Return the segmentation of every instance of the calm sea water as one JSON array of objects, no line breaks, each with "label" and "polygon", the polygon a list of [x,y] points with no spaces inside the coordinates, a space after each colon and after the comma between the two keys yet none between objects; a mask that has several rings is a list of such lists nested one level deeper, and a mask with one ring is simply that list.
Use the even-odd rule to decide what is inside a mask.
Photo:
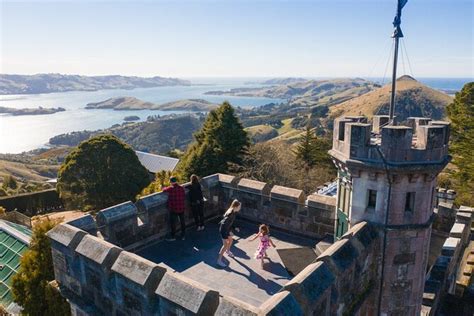
[{"label": "calm sea water", "polygon": [[0,106],[19,108],[28,108],[41,106],[46,107],[64,107],[66,111],[48,115],[24,116],[15,116],[0,114],[0,153],[18,153],[38,148],[46,144],[50,138],[56,135],[72,131],[93,130],[106,128],[118,123],[122,123],[125,116],[135,115],[144,120],[151,115],[163,115],[180,112],[142,110],[134,111],[115,111],[110,109],[90,110],[85,109],[86,103],[102,101],[112,97],[125,96],[132,96],[140,99],[158,104],[182,99],[199,98],[218,103],[228,100],[233,106],[249,107],[262,105],[281,100],[265,98],[235,97],[225,97],[204,95],[205,92],[213,90],[225,90],[243,86],[244,82],[232,80],[222,80],[218,84],[214,81],[195,80],[199,85],[149,88],[126,90],[105,90],[89,92],[73,92],[27,95],[18,95],[0,96]]},{"label": "calm sea water", "polygon": [[[133,96],[143,100],[159,104],[167,102],[190,98],[201,98],[211,102],[220,103],[225,100],[231,101],[231,105],[245,107],[259,106],[272,102],[278,102],[283,101],[278,99],[244,97],[216,96],[204,95],[205,92],[213,90],[227,90],[232,88],[258,86],[245,84],[247,82],[255,82],[266,78],[188,78],[196,85],[190,86],[160,87],[154,88],[127,90],[105,90],[90,92],[73,92],[27,95],[16,95],[0,96],[0,106],[20,108],[28,108],[41,106],[46,107],[64,107],[66,111],[48,115],[26,116],[15,116],[0,114],[0,153],[18,153],[34,149],[45,145],[51,137],[62,133],[85,130],[93,130],[106,128],[118,123],[122,123],[125,116],[136,115],[143,121],[150,115],[163,115],[173,113],[169,112],[144,110],[138,111],[116,111],[108,109],[96,110],[85,110],[86,103],[102,101],[111,97],[126,96]],[[448,79],[424,78],[419,81],[438,89],[460,89],[469,79]]]}]

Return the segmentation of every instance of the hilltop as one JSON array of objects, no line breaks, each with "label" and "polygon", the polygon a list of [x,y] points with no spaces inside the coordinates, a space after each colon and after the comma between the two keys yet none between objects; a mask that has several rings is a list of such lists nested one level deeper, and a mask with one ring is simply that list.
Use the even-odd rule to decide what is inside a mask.
[{"label": "hilltop", "polygon": [[132,76],[109,75],[103,76],[88,76],[74,75],[52,74],[40,74],[30,75],[0,74],[0,94],[6,95],[11,94],[32,94],[58,92],[73,91],[93,91],[105,89],[124,89],[147,88],[163,86],[190,85],[190,81],[173,78],[166,78],[157,76],[148,78]]},{"label": "hilltop", "polygon": [[288,100],[289,104],[294,107],[296,106],[305,107],[321,105],[331,106],[361,95],[371,91],[379,87],[377,84],[360,78],[352,79],[311,80],[309,80],[295,82],[268,87],[248,88],[237,88],[226,91],[210,91],[205,93],[209,95],[222,95],[252,97],[262,97],[284,99]]},{"label": "hilltop", "polygon": [[[439,91],[426,86],[409,76],[401,76],[397,81],[397,86],[395,114],[399,120],[404,120],[408,117],[412,116],[417,117],[430,117],[436,120],[442,119],[446,116],[445,107],[454,100],[449,96]],[[370,117],[376,114],[388,114],[391,90],[391,84],[387,84],[381,88],[334,106],[330,108],[330,118],[334,118],[345,115],[364,115]]]}]

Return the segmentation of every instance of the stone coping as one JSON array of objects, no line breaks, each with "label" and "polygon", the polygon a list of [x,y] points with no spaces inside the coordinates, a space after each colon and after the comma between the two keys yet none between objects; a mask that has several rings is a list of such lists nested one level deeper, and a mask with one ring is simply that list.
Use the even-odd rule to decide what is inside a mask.
[{"label": "stone coping", "polygon": [[295,202],[304,202],[305,196],[304,192],[302,190],[281,186],[277,185],[273,186],[270,192],[270,197],[279,199],[288,200]]},{"label": "stone coping", "polygon": [[130,201],[128,201],[123,203],[104,209],[98,212],[96,219],[99,221],[109,224],[109,223],[121,220],[126,218],[133,217],[137,217],[137,209],[135,205]]},{"label": "stone coping", "polygon": [[[153,281],[159,282],[166,272],[166,268],[162,267],[157,264],[143,258],[135,254],[126,251],[122,251],[119,255],[117,259],[112,266],[111,270],[136,283],[142,286],[146,286],[147,281],[149,283]],[[156,276],[155,280],[151,280],[153,275],[154,273]]]},{"label": "stone coping", "polygon": [[91,235],[85,235],[80,242],[75,250],[76,252],[93,261],[100,265],[104,265],[105,268],[110,268],[112,264],[118,256],[122,249],[106,241]]},{"label": "stone coping", "polygon": [[76,248],[80,241],[87,233],[84,231],[78,228],[65,223],[66,224],[61,224],[56,226],[48,232],[47,231],[47,236],[57,242],[67,247],[74,249]]}]

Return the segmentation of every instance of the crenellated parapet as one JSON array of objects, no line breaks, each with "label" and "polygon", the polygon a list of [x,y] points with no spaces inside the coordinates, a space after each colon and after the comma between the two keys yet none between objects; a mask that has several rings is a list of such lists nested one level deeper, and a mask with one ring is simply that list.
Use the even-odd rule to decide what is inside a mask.
[{"label": "crenellated parapet", "polygon": [[372,165],[374,167],[381,167],[385,164],[392,167],[401,166],[405,168],[409,165],[436,164],[444,164],[449,160],[448,151],[448,144],[450,132],[449,122],[436,121],[426,118],[408,118],[407,126],[399,125],[388,125],[388,118],[384,116],[374,116],[372,124],[368,123],[365,117],[345,117],[334,120],[333,148],[330,152],[334,158],[348,164],[359,162]]}]

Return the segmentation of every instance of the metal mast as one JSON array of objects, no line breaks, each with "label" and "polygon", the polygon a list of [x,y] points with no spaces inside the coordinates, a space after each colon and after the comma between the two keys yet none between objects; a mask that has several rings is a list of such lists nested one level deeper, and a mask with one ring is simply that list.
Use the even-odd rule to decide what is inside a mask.
[{"label": "metal mast", "polygon": [[394,58],[393,62],[392,83],[392,87],[390,103],[389,114],[389,123],[391,126],[394,122],[394,110],[395,104],[396,84],[396,80],[397,66],[398,56],[399,38],[403,37],[402,31],[400,27],[401,21],[401,13],[402,9],[408,0],[398,0],[397,13],[393,21],[394,29],[392,36],[394,39]]}]

